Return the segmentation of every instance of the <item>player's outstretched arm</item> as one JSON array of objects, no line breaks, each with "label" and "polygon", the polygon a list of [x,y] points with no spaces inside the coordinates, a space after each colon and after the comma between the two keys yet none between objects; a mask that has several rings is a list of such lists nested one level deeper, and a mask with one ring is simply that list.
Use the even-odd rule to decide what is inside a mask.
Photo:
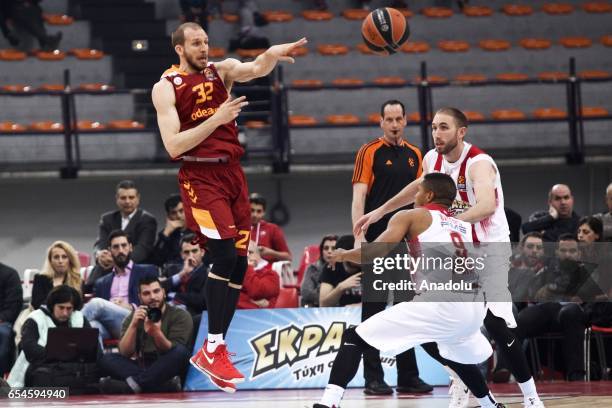
[{"label": "player's outstretched arm", "polygon": [[290,55],[292,51],[301,46],[305,45],[307,42],[306,38],[302,38],[295,42],[275,45],[270,47],[253,61],[242,63],[235,59],[227,59],[217,64],[217,68],[222,75],[226,84],[230,84],[233,82],[246,82],[256,78],[268,75],[274,68],[278,62],[284,62],[293,63],[296,61]]},{"label": "player's outstretched arm", "polygon": [[457,218],[470,223],[476,223],[494,214],[496,208],[495,185],[496,174],[493,166],[487,161],[478,161],[470,167],[468,176],[472,181],[476,200],[476,204],[463,213],[457,216]]},{"label": "player's outstretched arm", "polygon": [[243,106],[248,104],[243,97],[234,99],[228,98],[211,117],[194,128],[180,132],[180,121],[175,104],[175,94],[171,83],[165,79],[162,79],[153,86],[152,96],[153,102],[156,109],[158,124],[164,146],[173,160],[196,146],[212,134],[215,129],[221,125],[232,121],[237,117]]}]

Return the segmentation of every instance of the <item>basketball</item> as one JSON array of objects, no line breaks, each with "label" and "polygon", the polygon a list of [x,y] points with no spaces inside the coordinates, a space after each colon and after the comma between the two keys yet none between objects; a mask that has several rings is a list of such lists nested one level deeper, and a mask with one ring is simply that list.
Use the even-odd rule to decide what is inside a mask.
[{"label": "basketball", "polygon": [[394,54],[404,42],[408,39],[410,32],[408,24],[403,14],[399,11],[393,8],[386,7],[376,9],[369,14],[364,20],[362,24],[362,36],[365,43],[369,49],[378,54],[383,55],[387,55]]}]

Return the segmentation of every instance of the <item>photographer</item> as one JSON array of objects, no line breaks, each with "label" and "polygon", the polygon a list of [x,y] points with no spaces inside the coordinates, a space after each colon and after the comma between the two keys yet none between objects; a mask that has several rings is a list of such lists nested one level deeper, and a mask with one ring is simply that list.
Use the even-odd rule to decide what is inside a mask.
[{"label": "photographer", "polygon": [[140,306],[124,320],[119,345],[119,353],[106,354],[100,361],[101,368],[112,377],[101,379],[101,389],[103,393],[114,393],[125,394],[145,392],[177,392],[181,390],[180,376],[186,368],[191,354],[187,347],[190,341],[193,325],[190,315],[185,311],[165,303],[165,292],[157,278],[145,277],[139,281],[139,294]]}]

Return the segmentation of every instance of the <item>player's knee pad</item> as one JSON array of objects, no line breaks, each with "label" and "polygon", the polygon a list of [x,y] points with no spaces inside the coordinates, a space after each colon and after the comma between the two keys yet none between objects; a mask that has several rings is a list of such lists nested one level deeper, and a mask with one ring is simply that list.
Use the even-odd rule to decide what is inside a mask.
[{"label": "player's knee pad", "polygon": [[211,273],[215,275],[228,280],[230,279],[235,267],[237,259],[236,249],[235,248],[233,239],[225,239],[223,240],[209,240],[207,244],[210,255],[211,262],[212,264]]},{"label": "player's knee pad", "polygon": [[371,347],[359,336],[354,327],[350,327],[344,331],[342,339],[342,344],[349,346],[356,346],[363,351]]},{"label": "player's knee pad", "polygon": [[237,256],[235,266],[230,278],[230,283],[239,286],[241,286],[243,282],[248,266],[248,260],[246,256]]}]

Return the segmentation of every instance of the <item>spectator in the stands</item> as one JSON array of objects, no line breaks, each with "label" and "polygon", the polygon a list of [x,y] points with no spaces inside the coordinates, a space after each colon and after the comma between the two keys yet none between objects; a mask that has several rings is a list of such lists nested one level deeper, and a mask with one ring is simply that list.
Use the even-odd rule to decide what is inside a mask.
[{"label": "spectator in the stands", "polygon": [[338,238],[336,235],[327,235],[322,238],[319,247],[320,258],[317,261],[309,265],[305,270],[300,289],[301,301],[301,307],[319,307],[319,294],[321,283],[321,275],[324,269],[328,264],[331,255],[336,246],[336,242]]},{"label": "spectator in the stands", "polygon": [[34,384],[29,380],[31,373],[47,361],[46,352],[47,335],[49,328],[58,327],[92,327],[80,311],[82,303],[80,293],[70,286],[64,285],[59,285],[50,292],[45,304],[32,313],[24,323],[22,330],[21,352],[9,375],[8,382],[12,387],[40,386],[44,384]]},{"label": "spectator in the stands", "polygon": [[209,15],[208,4],[208,0],[179,0],[179,4],[181,9],[182,15],[184,18],[184,22],[193,22],[197,23],[202,26],[205,31],[208,32],[208,19]]},{"label": "spectator in the stands", "polygon": [[0,1],[0,30],[11,46],[15,47],[19,45],[20,41],[19,37],[9,25],[10,15],[12,5],[10,1]]},{"label": "spectator in the stands", "polygon": [[594,280],[597,282],[600,288],[608,297],[612,295],[612,254],[610,249],[611,245],[606,242],[602,242],[603,229],[602,219],[594,216],[587,216],[580,219],[577,234],[577,238],[580,244],[581,256],[582,262],[591,266],[594,271],[592,275]]},{"label": "spectator in the stands", "polygon": [[574,204],[574,198],[570,189],[567,185],[561,184],[556,184],[550,190],[548,196],[548,201],[549,209],[546,211],[539,211],[533,214],[529,217],[529,221],[522,225],[522,230],[524,234],[534,231],[542,232],[544,242],[557,242],[559,237],[565,233],[575,233],[578,225],[579,217],[573,210]]},{"label": "spectator in the stands", "polygon": [[[361,285],[361,278],[362,272],[360,266],[349,262],[344,262],[341,264],[336,264],[334,269],[329,265],[325,265],[321,277],[321,283],[319,299],[319,305],[322,307],[339,306],[357,306],[361,304],[361,298],[362,294]],[[336,248],[351,250],[354,246],[354,237],[351,235],[340,236],[336,243]]]},{"label": "spectator in the stands", "polygon": [[82,285],[82,281],[80,273],[80,264],[78,253],[73,246],[64,241],[55,241],[48,247],[42,268],[38,274],[34,275],[31,298],[29,306],[21,312],[14,326],[15,336],[15,343],[19,345],[21,338],[21,327],[30,314],[39,308],[45,302],[48,295],[52,288],[61,285],[66,285],[72,287],[81,295]]},{"label": "spectator in the stands", "polygon": [[11,357],[14,349],[13,344],[13,325],[22,308],[23,300],[23,296],[20,278],[16,270],[6,265],[0,263],[0,378],[10,369]]},{"label": "spectator in the stands", "polygon": [[122,326],[118,353],[105,354],[99,363],[102,368],[112,378],[102,378],[100,387],[104,393],[122,393],[127,394],[145,392],[177,392],[181,390],[180,377],[186,369],[191,352],[188,348],[191,338],[193,327],[192,319],[187,312],[165,302],[165,291],[156,277],[147,277],[140,280],[137,287],[140,306],[133,311],[123,322]]},{"label": "spectator in the stands", "polygon": [[194,317],[199,316],[206,307],[205,288],[207,280],[208,270],[208,265],[203,264],[204,250],[197,245],[191,244],[196,235],[190,234],[185,234],[181,240],[181,250],[182,264],[177,264],[167,265],[166,272],[163,274],[168,277],[162,281],[162,285],[167,294],[167,299],[169,303],[175,306],[184,307]]},{"label": "spectator in the stands", "polygon": [[154,216],[139,207],[140,203],[140,195],[134,182],[130,180],[123,180],[116,186],[116,200],[117,210],[105,213],[101,216],[98,237],[94,247],[96,251],[96,260],[105,273],[101,273],[96,279],[109,272],[113,266],[112,256],[108,249],[109,243],[109,234],[115,230],[123,230],[130,236],[133,244],[133,252],[130,258],[136,263],[146,263],[154,246],[157,227],[157,222]]},{"label": "spectator in the stands", "polygon": [[[56,50],[62,38],[62,31],[52,35],[47,34],[44,22],[42,9],[39,4],[42,0],[7,0],[3,2],[2,12],[7,13],[8,17],[15,27],[23,31],[28,33],[37,39],[42,50],[47,51]],[[19,45],[20,39],[10,30],[10,36],[6,38],[14,45]]]},{"label": "spectator in the stands", "polygon": [[151,263],[161,267],[167,263],[182,263],[181,250],[181,242],[182,238],[188,231],[185,226],[185,217],[183,205],[179,194],[171,194],[164,203],[166,215],[166,223],[164,228],[158,233],[156,242],[150,258]]},{"label": "spectator in the stands", "polygon": [[254,241],[250,241],[248,251],[248,266],[239,297],[237,309],[273,308],[280,292],[280,278],[278,274],[272,270],[272,265],[262,257],[257,246]]},{"label": "spectator in the stands", "polygon": [[532,301],[535,294],[536,286],[535,282],[539,279],[539,275],[547,265],[544,258],[544,245],[541,232],[530,232],[521,239],[519,246],[519,252],[512,260],[508,276],[509,280],[509,287],[512,295],[513,301],[521,303]]},{"label": "spectator in the stands", "polygon": [[510,208],[506,207],[504,209],[506,217],[508,222],[510,233],[510,242],[519,242],[521,226],[522,222],[522,218],[520,214]]},{"label": "spectator in the stands", "polygon": [[257,193],[251,193],[249,197],[251,212],[251,230],[250,239],[255,242],[259,249],[261,256],[267,261],[272,262],[284,260],[291,261],[291,254],[287,244],[282,230],[278,225],[264,220],[266,212],[266,201],[264,197]]},{"label": "spectator in the stands", "polygon": [[612,242],[612,182],[607,186],[605,199],[607,207],[608,212],[603,212],[594,216],[600,218],[603,224],[603,231],[602,240],[605,241]]},{"label": "spectator in the stands", "polygon": [[102,340],[119,337],[122,321],[139,305],[138,288],[138,282],[146,276],[158,277],[158,271],[154,265],[138,264],[132,259],[133,248],[130,238],[125,231],[115,230],[109,234],[109,250],[111,254],[113,263],[112,273],[106,275],[96,281],[94,288],[95,297],[84,306],[83,313],[95,328],[99,329]]},{"label": "spectator in the stands", "polygon": [[238,11],[240,19],[239,22],[239,32],[230,39],[229,50],[233,51],[238,48],[247,49],[269,48],[270,43],[269,39],[264,36],[259,28],[268,24],[266,18],[259,12],[259,8],[255,0],[239,0]]}]

